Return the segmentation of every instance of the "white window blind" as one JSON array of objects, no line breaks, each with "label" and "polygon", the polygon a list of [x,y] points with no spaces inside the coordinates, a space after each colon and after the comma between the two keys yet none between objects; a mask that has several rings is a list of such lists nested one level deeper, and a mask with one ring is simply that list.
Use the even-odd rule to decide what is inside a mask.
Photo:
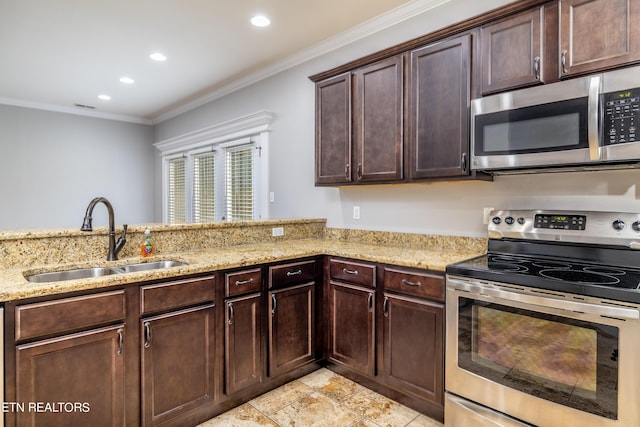
[{"label": "white window blind", "polygon": [[186,159],[183,157],[168,160],[168,175],[167,179],[168,193],[168,218],[170,223],[186,222]]},{"label": "white window blind", "polygon": [[193,194],[192,198],[193,208],[193,222],[200,223],[209,222],[213,222],[215,218],[215,156],[213,152],[198,154],[193,157],[193,165],[192,182]]},{"label": "white window blind", "polygon": [[254,157],[255,145],[244,146],[231,148],[226,150],[226,204],[227,220],[231,221],[246,220],[254,219],[254,194],[255,190],[254,179]]}]

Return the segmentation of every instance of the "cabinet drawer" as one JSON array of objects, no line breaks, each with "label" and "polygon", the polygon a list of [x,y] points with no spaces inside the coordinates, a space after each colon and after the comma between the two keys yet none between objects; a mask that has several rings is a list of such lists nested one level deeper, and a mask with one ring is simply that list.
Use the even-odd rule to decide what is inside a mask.
[{"label": "cabinet drawer", "polygon": [[445,292],[443,275],[435,273],[420,272],[384,267],[384,289],[397,291],[409,295],[434,299],[440,301],[444,301]]},{"label": "cabinet drawer", "polygon": [[331,279],[358,285],[375,288],[375,273],[376,267],[372,264],[363,263],[333,259],[329,259],[329,271]]},{"label": "cabinet drawer", "polygon": [[215,276],[209,276],[200,278],[183,280],[145,286],[141,287],[141,314],[146,314],[185,307],[214,300],[214,292]]},{"label": "cabinet drawer", "polygon": [[39,337],[57,335],[123,320],[125,316],[125,295],[123,290],[116,291],[31,304],[16,307],[15,314],[15,323],[16,342]]},{"label": "cabinet drawer", "polygon": [[278,265],[269,267],[269,288],[280,288],[304,282],[314,281],[316,277],[315,260],[310,261],[296,262],[294,263]]},{"label": "cabinet drawer", "polygon": [[260,291],[261,289],[262,278],[261,269],[257,268],[258,269],[247,270],[226,274],[225,279],[225,296],[228,297]]}]

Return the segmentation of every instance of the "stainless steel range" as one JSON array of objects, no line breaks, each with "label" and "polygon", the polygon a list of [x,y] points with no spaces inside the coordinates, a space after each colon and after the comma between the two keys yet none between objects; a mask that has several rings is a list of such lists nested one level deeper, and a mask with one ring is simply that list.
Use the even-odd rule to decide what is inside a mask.
[{"label": "stainless steel range", "polygon": [[541,211],[494,211],[488,229],[488,254],[447,266],[446,324],[445,425],[454,427],[479,426],[640,426],[640,249],[640,214],[599,212]]}]

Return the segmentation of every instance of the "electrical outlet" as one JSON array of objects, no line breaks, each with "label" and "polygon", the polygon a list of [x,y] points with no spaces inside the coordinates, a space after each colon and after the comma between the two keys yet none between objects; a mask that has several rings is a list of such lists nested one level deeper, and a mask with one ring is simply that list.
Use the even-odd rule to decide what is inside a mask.
[{"label": "electrical outlet", "polygon": [[284,236],[284,228],[282,227],[275,227],[273,228],[272,229],[272,236],[275,237]]},{"label": "electrical outlet", "polygon": [[491,212],[496,209],[492,208],[494,207],[485,207],[483,210],[483,224],[489,224],[489,223],[491,219]]},{"label": "electrical outlet", "polygon": [[358,206],[354,206],[353,209],[353,219],[358,220],[360,219],[360,207]]}]

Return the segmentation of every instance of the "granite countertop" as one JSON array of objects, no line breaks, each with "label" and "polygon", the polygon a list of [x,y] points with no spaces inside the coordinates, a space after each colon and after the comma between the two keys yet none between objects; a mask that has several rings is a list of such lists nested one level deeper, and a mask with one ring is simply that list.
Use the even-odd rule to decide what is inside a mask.
[{"label": "granite countertop", "polygon": [[25,275],[73,268],[96,267],[134,263],[149,259],[130,257],[111,262],[105,261],[49,265],[45,267],[0,269],[0,301],[16,300],[82,290],[95,289],[132,283],[169,278],[266,263],[277,262],[298,258],[321,255],[330,255],[432,270],[444,272],[446,265],[452,263],[480,255],[481,253],[463,250],[441,249],[416,249],[378,244],[345,242],[321,238],[306,239],[233,246],[197,251],[187,251],[172,253],[163,253],[153,258],[160,260],[179,260],[189,263],[184,266],[140,272],[110,275],[93,278],[72,280],[59,282],[33,283],[27,281]]}]

